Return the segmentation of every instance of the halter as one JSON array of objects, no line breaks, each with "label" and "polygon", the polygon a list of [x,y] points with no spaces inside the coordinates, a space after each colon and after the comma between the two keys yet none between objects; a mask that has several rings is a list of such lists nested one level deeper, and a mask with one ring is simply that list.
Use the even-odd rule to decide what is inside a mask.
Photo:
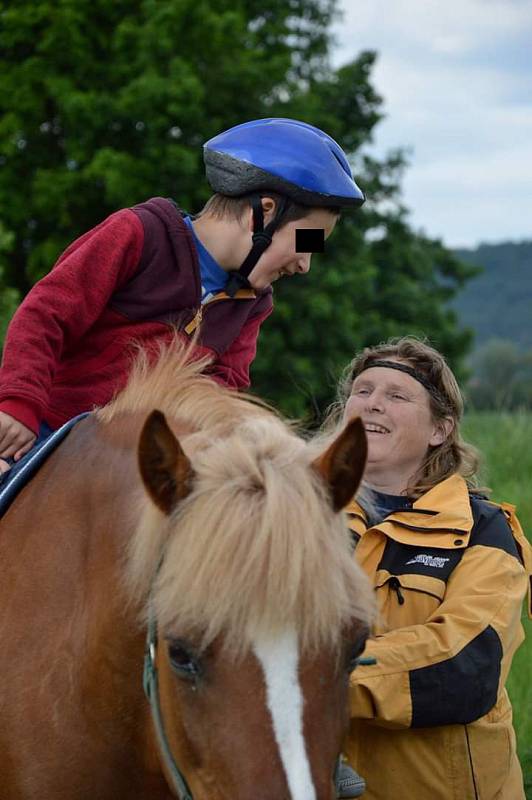
[{"label": "halter", "polygon": [[165,731],[160,702],[158,678],[158,672],[155,662],[155,658],[158,639],[156,623],[152,613],[150,612],[147,629],[146,645],[144,658],[143,681],[144,692],[149,702],[157,739],[165,768],[171,779],[173,789],[180,800],[194,800],[188,785],[173,756]]},{"label": "halter", "polygon": [[[166,773],[170,776],[173,789],[179,800],[194,800],[193,796],[184,776],[174,758],[166,735],[160,702],[158,675],[155,659],[158,639],[156,622],[152,610],[150,609],[147,628],[143,673],[143,689],[149,703],[157,740],[163,760],[163,765],[166,769]],[[372,657],[358,657],[357,664],[363,665],[372,665],[376,663],[376,659]],[[337,786],[337,774],[340,761],[339,757],[334,779]],[[158,573],[163,561],[162,557],[157,572]]]}]

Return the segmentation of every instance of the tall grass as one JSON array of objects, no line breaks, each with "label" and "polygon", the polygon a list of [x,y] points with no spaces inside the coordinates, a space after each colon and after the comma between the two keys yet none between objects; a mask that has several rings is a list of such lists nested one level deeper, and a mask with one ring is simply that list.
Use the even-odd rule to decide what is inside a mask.
[{"label": "tall grass", "polygon": [[[464,437],[479,448],[484,457],[484,462],[481,477],[483,485],[491,487],[493,500],[504,500],[517,506],[517,512],[526,535],[532,542],[532,413],[521,412],[509,413],[475,412],[466,416],[463,428]],[[518,750],[524,774],[527,800],[532,800],[532,622],[524,617],[523,622],[527,636],[524,643],[515,655],[508,683],[508,688],[514,711],[514,722],[518,743]]]}]

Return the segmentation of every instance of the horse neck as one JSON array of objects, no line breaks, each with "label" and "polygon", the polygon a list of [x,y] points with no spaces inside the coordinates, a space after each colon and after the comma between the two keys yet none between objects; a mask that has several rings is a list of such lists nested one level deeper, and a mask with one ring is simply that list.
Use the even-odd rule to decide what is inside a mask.
[{"label": "horse neck", "polygon": [[96,637],[117,643],[117,625],[126,638],[140,639],[145,634],[140,630],[138,609],[128,600],[123,575],[126,557],[126,549],[138,521],[138,512],[145,495],[137,464],[137,444],[146,414],[123,414],[108,426],[94,421],[72,445],[82,451],[85,471],[79,478],[79,503],[91,513],[85,513],[79,542],[84,552],[83,567],[86,574],[80,577],[87,582],[87,596],[92,609],[92,624]]},{"label": "horse neck", "polygon": [[[11,646],[0,659],[0,667],[6,685],[11,685],[19,707],[10,718],[6,710],[5,725],[12,726],[21,715],[31,721],[26,735],[31,739],[31,725],[47,730],[50,708],[61,725],[51,725],[43,741],[41,758],[50,764],[50,771],[64,769],[64,752],[77,753],[85,778],[95,784],[92,796],[108,796],[97,782],[112,772],[142,781],[145,773],[157,774],[155,750],[142,685],[142,670],[145,633],[139,621],[138,608],[128,602],[121,584],[125,545],[134,528],[133,501],[143,492],[136,464],[136,443],[145,414],[104,426],[89,417],[77,426],[29,484],[4,518],[0,538],[0,561],[3,575],[0,584],[0,627]],[[86,769],[86,758],[97,753],[102,771]]]}]

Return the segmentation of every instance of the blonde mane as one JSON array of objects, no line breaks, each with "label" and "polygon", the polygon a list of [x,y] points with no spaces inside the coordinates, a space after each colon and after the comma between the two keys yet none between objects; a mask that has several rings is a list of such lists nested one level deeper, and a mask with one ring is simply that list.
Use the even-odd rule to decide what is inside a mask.
[{"label": "blonde mane", "polygon": [[176,337],[170,345],[161,346],[158,351],[150,356],[145,350],[140,349],[137,353],[127,385],[112,401],[97,412],[98,418],[104,422],[109,422],[122,413],[149,412],[156,407],[169,417],[178,419],[198,431],[229,426],[243,416],[275,416],[274,410],[258,399],[246,394],[228,390],[209,378],[205,371],[212,360],[208,357],[194,360],[194,346],[186,346]]},{"label": "blonde mane", "polygon": [[221,634],[229,647],[242,651],[256,634],[275,636],[290,625],[298,631],[303,648],[336,645],[344,627],[355,618],[367,621],[372,613],[372,599],[368,583],[352,557],[350,538],[343,515],[333,513],[324,485],[311,465],[317,451],[301,440],[281,418],[249,398],[222,388],[201,374],[206,362],[186,363],[190,354],[179,347],[167,348],[152,367],[145,356],[138,361],[127,388],[108,406],[98,412],[101,420],[108,423],[119,413],[158,409],[193,433],[179,438],[196,473],[191,493],[168,518],[145,497],[139,525],[131,540],[126,579],[131,596],[143,604],[145,616],[149,605],[167,636],[198,632],[205,647]]}]

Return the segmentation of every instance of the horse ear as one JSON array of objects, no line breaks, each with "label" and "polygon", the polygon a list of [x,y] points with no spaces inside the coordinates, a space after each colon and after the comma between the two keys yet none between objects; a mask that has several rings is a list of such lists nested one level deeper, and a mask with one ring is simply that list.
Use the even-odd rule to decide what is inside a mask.
[{"label": "horse ear", "polygon": [[333,508],[335,512],[339,512],[347,505],[354,495],[361,481],[365,466],[367,454],[367,439],[362,421],[358,417],[351,420],[329,447],[312,465],[329,488]]},{"label": "horse ear", "polygon": [[179,442],[170,429],[163,413],[154,409],[144,424],[140,437],[138,448],[138,461],[141,475],[145,486],[152,500],[165,514],[169,514],[179,501],[185,498],[190,493],[193,475],[192,467]]}]

